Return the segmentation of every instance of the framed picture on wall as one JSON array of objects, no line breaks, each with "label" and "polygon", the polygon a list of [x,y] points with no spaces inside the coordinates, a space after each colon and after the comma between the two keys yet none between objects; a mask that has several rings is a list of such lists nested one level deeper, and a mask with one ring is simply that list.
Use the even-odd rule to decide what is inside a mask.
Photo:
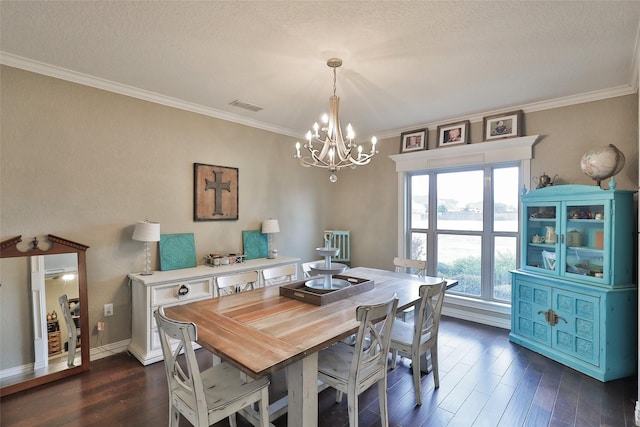
[{"label": "framed picture on wall", "polygon": [[428,136],[427,129],[422,129],[418,130],[401,133],[401,142],[400,153],[404,153],[409,152],[418,151],[427,149],[427,138]]},{"label": "framed picture on wall", "polygon": [[470,142],[469,137],[470,120],[439,126],[437,127],[438,142],[438,147],[443,147],[460,144],[467,144]]},{"label": "framed picture on wall", "polygon": [[194,163],[194,221],[231,220],[238,220],[238,178],[239,172],[237,168]]},{"label": "framed picture on wall", "polygon": [[523,111],[521,110],[485,117],[483,120],[483,135],[484,141],[522,136],[522,125]]}]

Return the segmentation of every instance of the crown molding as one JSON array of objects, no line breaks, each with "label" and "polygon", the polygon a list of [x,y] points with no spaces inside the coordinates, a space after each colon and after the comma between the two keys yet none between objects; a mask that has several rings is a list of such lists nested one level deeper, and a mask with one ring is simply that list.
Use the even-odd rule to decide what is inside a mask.
[{"label": "crown molding", "polygon": [[[204,115],[239,124],[291,137],[298,138],[300,133],[291,129],[280,127],[208,107],[126,85],[59,67],[0,51],[0,64],[72,82],[171,107]],[[391,130],[377,135],[378,139],[382,139],[398,137],[403,132],[419,128],[431,128],[449,123],[467,120],[474,122],[480,122],[487,116],[515,110],[522,110],[526,113],[551,109],[633,94],[638,91],[638,63],[640,54],[636,48],[636,54],[633,61],[632,80],[630,84],[608,89],[517,106],[504,109],[484,112],[480,115],[471,115],[448,119],[443,121],[419,124],[406,128]]]},{"label": "crown molding", "polygon": [[287,128],[280,127],[208,107],[126,85],[59,67],[0,51],[0,64],[1,64],[87,86],[171,107],[208,116],[227,121],[292,137],[299,137],[299,133]]},{"label": "crown molding", "polygon": [[441,121],[419,124],[405,128],[393,130],[377,135],[379,139],[392,138],[400,136],[402,132],[410,131],[420,128],[437,128],[437,126],[468,120],[471,122],[482,122],[485,117],[512,111],[517,110],[523,110],[524,113],[528,113],[575,105],[590,102],[634,94],[638,92],[637,71],[636,74],[636,82],[630,84],[602,90],[532,103],[520,105],[498,110],[488,111],[481,114],[462,116]]}]

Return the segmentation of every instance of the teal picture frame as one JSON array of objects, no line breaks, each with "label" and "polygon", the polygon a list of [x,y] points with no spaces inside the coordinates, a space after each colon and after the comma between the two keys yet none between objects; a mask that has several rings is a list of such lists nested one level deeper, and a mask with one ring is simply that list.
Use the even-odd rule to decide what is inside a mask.
[{"label": "teal picture frame", "polygon": [[245,259],[247,260],[259,258],[266,258],[268,254],[268,246],[267,235],[262,233],[260,230],[246,230],[242,231],[244,252],[246,256]]},{"label": "teal picture frame", "polygon": [[197,267],[197,262],[195,250],[195,241],[193,233],[184,233],[180,234],[161,234],[160,238],[159,247],[161,271],[173,270],[193,267]]}]

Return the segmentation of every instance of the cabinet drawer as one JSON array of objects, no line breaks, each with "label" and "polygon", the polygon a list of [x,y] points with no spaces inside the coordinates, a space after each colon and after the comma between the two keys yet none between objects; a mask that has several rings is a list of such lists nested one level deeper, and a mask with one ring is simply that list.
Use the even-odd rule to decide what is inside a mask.
[{"label": "cabinet drawer", "polygon": [[213,296],[212,278],[204,278],[202,279],[177,282],[172,284],[151,288],[151,307],[169,304],[179,304],[200,299],[209,298]]}]

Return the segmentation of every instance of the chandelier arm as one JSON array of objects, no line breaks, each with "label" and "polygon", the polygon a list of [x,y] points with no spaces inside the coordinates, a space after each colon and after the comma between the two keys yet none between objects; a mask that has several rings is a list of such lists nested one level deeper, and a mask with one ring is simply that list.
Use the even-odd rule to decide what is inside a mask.
[{"label": "chandelier arm", "polygon": [[328,137],[326,137],[325,141],[323,141],[318,139],[316,140],[322,144],[323,144],[322,149],[319,154],[319,158],[324,160],[328,154],[328,152],[330,148],[330,141]]},{"label": "chandelier arm", "polygon": [[318,167],[329,167],[331,163],[326,162],[323,157],[319,157],[318,154],[318,150],[310,150],[312,159],[314,160],[313,164],[317,166],[318,164],[323,165]]}]

